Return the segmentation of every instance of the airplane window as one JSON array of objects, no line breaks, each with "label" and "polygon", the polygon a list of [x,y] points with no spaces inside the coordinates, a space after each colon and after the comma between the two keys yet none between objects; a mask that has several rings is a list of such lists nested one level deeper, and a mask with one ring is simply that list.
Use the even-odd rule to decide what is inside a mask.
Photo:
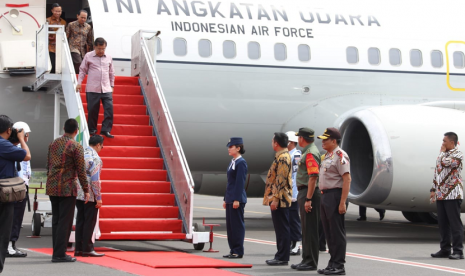
[{"label": "airplane window", "polygon": [[274,51],[275,59],[280,61],[285,60],[286,60],[287,56],[286,52],[286,48],[285,44],[281,43],[276,43],[274,47]]},{"label": "airplane window", "polygon": [[462,69],[465,67],[465,57],[463,52],[457,51],[453,53],[454,66],[457,68]]},{"label": "airplane window", "polygon": [[223,42],[223,54],[225,58],[229,58],[230,59],[235,57],[236,55],[236,47],[235,42],[228,40],[227,40]]},{"label": "airplane window", "polygon": [[420,50],[414,49],[410,51],[410,59],[411,65],[415,67],[419,67],[422,66],[422,52]]},{"label": "airplane window", "polygon": [[380,64],[380,52],[378,48],[373,48],[373,47],[368,49],[368,60],[371,65],[376,65]]},{"label": "airplane window", "polygon": [[249,42],[248,45],[248,55],[250,59],[259,59],[260,57],[260,44],[257,42]]},{"label": "airplane window", "polygon": [[433,50],[431,53],[431,62],[433,67],[435,68],[439,68],[443,66],[443,56],[441,51],[437,50]]},{"label": "airplane window", "polygon": [[394,66],[402,65],[401,64],[401,51],[398,49],[393,48],[389,50],[389,54],[390,64]]},{"label": "airplane window", "polygon": [[349,47],[346,49],[347,61],[350,64],[354,64],[358,63],[359,59],[358,56],[358,49],[355,47]]},{"label": "airplane window", "polygon": [[198,45],[199,55],[202,57],[210,57],[212,53],[211,44],[211,42],[210,41],[205,39],[200,39]]},{"label": "airplane window", "polygon": [[185,56],[187,53],[187,44],[185,39],[181,38],[175,38],[174,41],[173,46],[174,54],[177,56]]},{"label": "airplane window", "polygon": [[160,38],[159,37],[155,38],[157,39],[157,55],[159,55],[162,51],[162,43]]},{"label": "airplane window", "polygon": [[302,44],[298,46],[298,56],[300,61],[309,61],[310,59],[310,47],[308,45]]}]

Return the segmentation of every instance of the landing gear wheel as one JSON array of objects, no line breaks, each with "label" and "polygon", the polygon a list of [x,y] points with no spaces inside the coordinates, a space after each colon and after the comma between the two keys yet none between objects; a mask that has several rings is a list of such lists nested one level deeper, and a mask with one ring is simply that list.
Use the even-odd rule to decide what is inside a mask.
[{"label": "landing gear wheel", "polygon": [[415,212],[402,212],[403,216],[409,221],[413,223],[420,223],[424,221],[420,218],[419,213]]},{"label": "landing gear wheel", "polygon": [[32,236],[40,236],[41,228],[42,226],[41,217],[40,213],[34,213],[32,219],[31,228],[32,226]]},{"label": "landing gear wheel", "polygon": [[438,224],[437,214],[432,212],[426,212],[422,213],[418,213],[418,215],[422,221],[428,224]]},{"label": "landing gear wheel", "polygon": [[[205,227],[202,225],[197,223],[193,223],[194,232],[203,232],[205,231]],[[193,244],[194,248],[194,249],[199,251],[204,249],[205,243],[199,243],[197,244]]]}]

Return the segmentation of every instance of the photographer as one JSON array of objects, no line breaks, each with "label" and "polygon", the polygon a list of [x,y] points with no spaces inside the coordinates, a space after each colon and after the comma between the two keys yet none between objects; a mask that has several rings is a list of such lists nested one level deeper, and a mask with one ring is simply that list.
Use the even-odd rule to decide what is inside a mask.
[{"label": "photographer", "polygon": [[[7,115],[0,115],[0,179],[17,177],[15,162],[28,161],[32,158],[28,147],[25,141],[25,135],[24,131],[18,131],[17,135],[21,148],[16,147],[8,140],[13,132],[13,122]],[[12,203],[0,203],[0,273],[3,271],[4,263],[10,237],[13,221],[14,207]]]},{"label": "photographer", "polygon": [[[13,203],[14,206],[13,225],[11,233],[10,240],[8,247],[8,252],[7,257],[26,257],[27,253],[19,250],[16,246],[16,242],[18,241],[24,216],[26,205],[29,199],[29,194],[27,191],[25,199],[21,201],[17,201]],[[17,137],[17,131],[23,130],[25,136],[24,140],[27,144],[31,131],[27,123],[23,122],[16,122],[13,126],[13,133],[10,137],[9,141],[13,143],[17,147],[22,148]],[[22,178],[25,182],[28,191],[29,180],[31,176],[31,170],[30,161],[23,161],[17,163],[18,176]]]}]

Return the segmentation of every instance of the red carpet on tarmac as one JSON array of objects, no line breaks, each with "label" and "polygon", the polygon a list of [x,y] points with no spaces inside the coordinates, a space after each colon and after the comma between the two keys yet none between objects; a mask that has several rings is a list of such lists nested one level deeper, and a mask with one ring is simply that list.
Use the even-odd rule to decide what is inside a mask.
[{"label": "red carpet on tarmac", "polygon": [[[119,251],[109,248],[96,248],[96,252],[101,252],[106,254],[106,256],[97,258],[87,257],[77,257],[77,260],[80,262],[102,266],[134,274],[146,276],[159,275],[184,276],[187,274],[194,276],[237,276],[241,274],[223,270],[216,268],[249,268],[253,265],[248,265],[238,264],[221,260],[179,252],[133,252]],[[52,248],[34,248],[29,250],[49,255],[52,255]]]}]

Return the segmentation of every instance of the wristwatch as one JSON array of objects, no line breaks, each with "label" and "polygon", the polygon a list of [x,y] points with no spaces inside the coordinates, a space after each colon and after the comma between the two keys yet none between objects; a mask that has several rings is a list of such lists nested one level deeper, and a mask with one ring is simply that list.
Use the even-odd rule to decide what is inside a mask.
[{"label": "wristwatch", "polygon": [[312,200],[312,198],[306,198],[305,201],[307,202]]}]

